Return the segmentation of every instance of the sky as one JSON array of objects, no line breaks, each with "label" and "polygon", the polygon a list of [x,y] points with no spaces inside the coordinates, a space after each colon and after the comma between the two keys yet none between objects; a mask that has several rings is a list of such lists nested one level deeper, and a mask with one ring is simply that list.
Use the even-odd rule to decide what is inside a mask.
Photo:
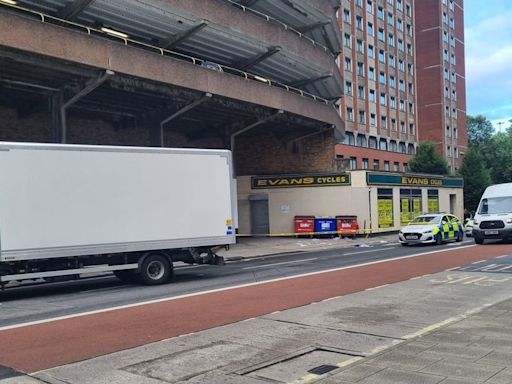
[{"label": "sky", "polygon": [[512,118],[512,0],[464,0],[465,28],[467,107],[467,113],[472,116],[479,115],[484,115],[492,122],[496,129],[500,128],[499,122],[505,122],[501,126],[502,130],[510,125],[508,121]]}]

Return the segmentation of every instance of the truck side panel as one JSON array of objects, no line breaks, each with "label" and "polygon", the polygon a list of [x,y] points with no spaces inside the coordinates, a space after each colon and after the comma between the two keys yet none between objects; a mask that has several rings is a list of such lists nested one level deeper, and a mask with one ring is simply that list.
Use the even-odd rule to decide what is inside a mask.
[{"label": "truck side panel", "polygon": [[0,186],[0,221],[1,261],[31,259],[97,253],[228,244],[235,242],[229,227],[232,221],[231,160],[229,151],[188,150],[60,145],[37,145],[0,143],[0,172],[2,179]]}]

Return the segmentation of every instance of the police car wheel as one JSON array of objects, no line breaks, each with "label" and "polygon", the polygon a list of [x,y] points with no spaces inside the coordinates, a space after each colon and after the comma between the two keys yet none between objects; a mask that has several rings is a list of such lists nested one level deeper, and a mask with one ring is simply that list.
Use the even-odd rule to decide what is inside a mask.
[{"label": "police car wheel", "polygon": [[443,241],[442,242],[442,237],[440,233],[439,232],[436,236],[436,244],[438,245],[442,245]]},{"label": "police car wheel", "polygon": [[460,230],[457,235],[456,242],[460,242],[463,241],[463,234]]}]

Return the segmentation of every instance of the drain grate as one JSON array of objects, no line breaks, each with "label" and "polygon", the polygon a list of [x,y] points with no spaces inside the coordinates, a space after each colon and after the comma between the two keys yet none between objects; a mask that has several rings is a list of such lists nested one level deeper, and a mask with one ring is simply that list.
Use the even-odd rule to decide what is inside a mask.
[{"label": "drain grate", "polygon": [[329,372],[334,370],[338,368],[337,366],[331,365],[321,365],[319,366],[314,368],[307,371],[310,373],[318,375],[322,375]]}]

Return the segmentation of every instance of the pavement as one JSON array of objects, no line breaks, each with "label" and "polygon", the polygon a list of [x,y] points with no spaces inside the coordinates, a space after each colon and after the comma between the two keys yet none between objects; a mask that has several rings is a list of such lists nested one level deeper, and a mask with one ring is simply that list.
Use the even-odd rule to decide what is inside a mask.
[{"label": "pavement", "polygon": [[[34,373],[29,376],[0,368],[0,384],[77,384],[100,383],[147,384],[257,384],[280,383],[303,384],[315,383],[328,384],[469,384],[476,383],[499,384],[512,383],[512,266],[512,256],[498,258],[407,280],[321,301],[297,308],[271,313],[246,320],[141,346],[87,360]],[[228,251],[241,257],[269,256],[277,253],[302,252],[303,248],[371,246],[371,242],[394,242],[397,235],[364,239],[288,239],[266,240],[260,250],[251,250],[254,239],[244,239]]]},{"label": "pavement", "polygon": [[397,233],[391,234],[382,234],[370,236],[359,236],[355,238],[344,237],[324,238],[316,238],[302,237],[298,238],[290,237],[242,237],[238,238],[237,243],[229,247],[229,249],[223,249],[218,252],[218,255],[224,257],[226,261],[234,261],[249,258],[267,256],[276,256],[284,254],[319,251],[341,248],[360,247],[370,247],[376,244],[397,244],[398,240]]}]

